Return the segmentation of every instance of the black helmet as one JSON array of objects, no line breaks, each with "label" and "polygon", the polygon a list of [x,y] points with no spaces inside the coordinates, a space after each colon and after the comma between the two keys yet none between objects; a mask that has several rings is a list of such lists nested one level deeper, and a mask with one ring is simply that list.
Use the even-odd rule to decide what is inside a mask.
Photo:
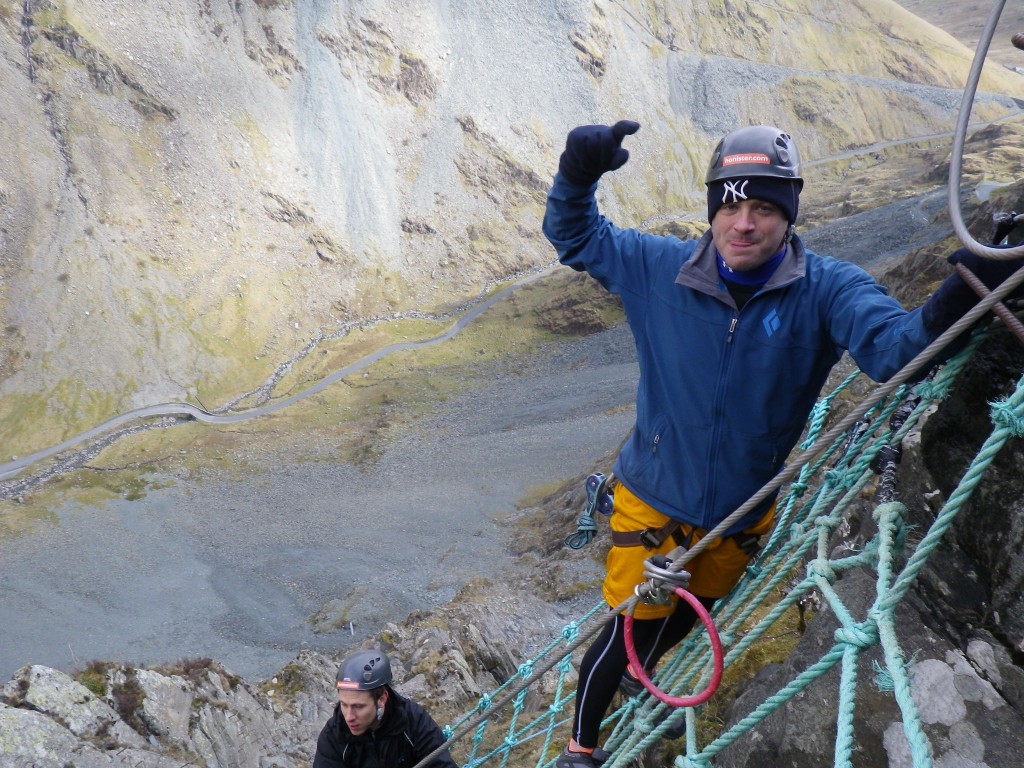
[{"label": "black helmet", "polygon": [[803,184],[798,151],[792,138],[786,133],[775,127],[762,125],[741,128],[726,135],[718,144],[712,155],[705,181],[707,185],[726,179],[763,177],[797,182],[799,191]]},{"label": "black helmet", "polygon": [[336,678],[336,685],[339,690],[352,690],[371,691],[390,683],[392,679],[392,673],[389,658],[381,651],[360,651],[346,659],[339,668]]}]

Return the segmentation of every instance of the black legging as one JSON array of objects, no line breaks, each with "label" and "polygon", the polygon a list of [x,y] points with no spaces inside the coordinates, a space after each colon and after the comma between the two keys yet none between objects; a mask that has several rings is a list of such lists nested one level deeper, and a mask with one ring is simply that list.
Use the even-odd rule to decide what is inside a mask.
[{"label": "black legging", "polygon": [[[617,690],[628,663],[624,639],[624,617],[620,614],[604,626],[586,652],[581,662],[572,737],[580,746],[588,749],[597,747],[601,722]],[[684,601],[680,600],[675,611],[664,619],[633,620],[633,638],[638,657],[646,670],[652,670],[663,655],[683,640],[697,621],[696,612]],[[715,598],[697,598],[710,611],[715,602]]]}]

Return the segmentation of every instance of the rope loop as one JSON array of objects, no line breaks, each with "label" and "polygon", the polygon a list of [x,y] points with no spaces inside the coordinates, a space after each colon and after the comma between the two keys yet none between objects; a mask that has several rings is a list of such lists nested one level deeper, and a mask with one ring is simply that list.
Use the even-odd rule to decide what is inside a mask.
[{"label": "rope loop", "polygon": [[995,402],[990,403],[991,409],[991,422],[998,428],[1007,430],[1012,436],[1017,438],[1024,437],[1024,420],[1015,412],[1012,404],[1006,399],[1002,399]]},{"label": "rope loop", "polygon": [[625,614],[623,626],[623,635],[628,660],[639,680],[651,695],[663,703],[675,708],[688,707],[695,707],[706,702],[718,688],[724,672],[724,651],[714,621],[707,610],[695,596],[681,587],[676,587],[674,591],[677,597],[689,604],[703,624],[712,650],[712,674],[706,688],[698,694],[688,697],[677,697],[664,693],[651,681],[638,657],[633,638],[633,612],[635,605],[628,608]]},{"label": "rope loop", "polygon": [[577,522],[577,531],[565,538],[564,544],[571,549],[578,550],[583,548],[592,541],[598,530],[598,527],[591,513],[586,513],[581,516]]}]

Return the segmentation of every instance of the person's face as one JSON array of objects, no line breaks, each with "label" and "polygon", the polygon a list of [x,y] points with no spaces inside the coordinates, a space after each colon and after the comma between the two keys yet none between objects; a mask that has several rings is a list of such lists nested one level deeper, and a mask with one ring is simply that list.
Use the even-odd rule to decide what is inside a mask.
[{"label": "person's face", "polygon": [[357,736],[367,731],[376,721],[376,711],[378,706],[383,707],[386,701],[387,691],[382,694],[380,700],[375,700],[370,691],[346,690],[339,690],[339,697],[342,716],[352,734]]},{"label": "person's face", "polygon": [[727,266],[736,271],[747,271],[759,267],[771,258],[780,248],[789,226],[788,222],[780,209],[765,200],[749,199],[733,203],[724,204],[717,211],[711,224],[714,244]]}]

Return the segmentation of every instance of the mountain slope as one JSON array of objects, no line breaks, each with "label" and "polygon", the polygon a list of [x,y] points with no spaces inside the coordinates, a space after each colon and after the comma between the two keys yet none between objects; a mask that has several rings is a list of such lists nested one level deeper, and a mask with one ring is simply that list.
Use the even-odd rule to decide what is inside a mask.
[{"label": "mountain slope", "polygon": [[[390,0],[340,4],[303,0],[249,0],[221,3],[32,0],[0,9],[0,92],[5,93],[0,136],[10,150],[0,158],[0,313],[0,436],[10,455],[36,451],[128,409],[170,400],[190,400],[215,409],[263,385],[318,334],[411,308],[443,308],[508,275],[549,263],[553,254],[539,232],[544,195],[566,131],[578,123],[633,117],[644,125],[632,146],[634,161],[605,188],[608,211],[626,220],[702,214],[702,175],[707,152],[723,131],[750,121],[783,124],[797,137],[806,158],[821,158],[855,146],[951,129],[972,51],[888,0],[695,3],[668,7],[640,2],[460,2],[412,7]],[[1021,75],[987,70],[975,116],[987,120],[1015,112],[1024,91]]]},{"label": "mountain slope", "polygon": [[[973,50],[977,48],[980,36],[995,5],[991,0],[899,0],[899,4],[908,11],[949,33]],[[1024,52],[1014,46],[1011,41],[1014,34],[1024,31],[1024,8],[1014,3],[1006,3],[1003,7],[988,52],[991,65],[1024,69]]]}]

